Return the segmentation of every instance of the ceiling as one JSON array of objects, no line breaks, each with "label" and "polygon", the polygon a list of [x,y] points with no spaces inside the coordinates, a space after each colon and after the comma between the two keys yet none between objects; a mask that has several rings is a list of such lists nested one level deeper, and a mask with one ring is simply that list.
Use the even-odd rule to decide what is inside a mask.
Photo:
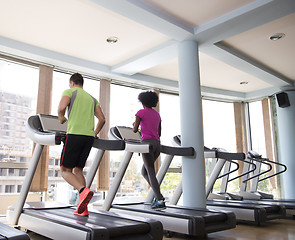
[{"label": "ceiling", "polygon": [[[271,95],[284,89],[293,87],[295,80],[295,0],[289,0],[188,0],[49,0],[12,0],[6,1],[0,0],[0,54],[18,57],[63,68],[132,84],[143,84],[151,87],[178,92],[178,44],[187,39],[197,41],[199,48],[200,76],[202,95],[217,98],[237,100],[247,100]],[[268,38],[275,33],[284,33],[286,37],[273,42]],[[118,38],[118,43],[109,43],[105,40],[112,35]]]}]

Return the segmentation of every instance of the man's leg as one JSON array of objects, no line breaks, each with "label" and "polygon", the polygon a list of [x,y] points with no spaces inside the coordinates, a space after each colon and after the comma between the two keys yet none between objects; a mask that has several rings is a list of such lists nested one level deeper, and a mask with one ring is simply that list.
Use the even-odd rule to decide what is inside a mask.
[{"label": "man's leg", "polygon": [[[80,175],[79,177],[75,174],[72,171],[72,169],[61,166],[60,168],[61,170],[61,175],[65,180],[67,182],[79,191],[81,190],[81,188],[85,187],[85,184],[84,185],[82,181],[81,183]],[[84,181],[85,182],[85,178]]]},{"label": "man's leg", "polygon": [[85,178],[83,174],[83,168],[75,167],[73,170],[74,175],[75,175],[80,182],[85,188],[86,184]]},{"label": "man's leg", "polygon": [[[61,174],[64,179],[71,185],[76,188],[79,192],[79,203],[74,213],[77,214],[82,214],[82,216],[87,216],[88,214],[87,206],[93,195],[93,193],[90,189],[86,188],[85,187],[85,177],[84,179],[82,168],[74,168],[74,172],[73,174],[72,169],[66,168],[62,166],[61,167]],[[80,190],[83,189],[83,191]],[[84,212],[86,211],[87,213]]]}]

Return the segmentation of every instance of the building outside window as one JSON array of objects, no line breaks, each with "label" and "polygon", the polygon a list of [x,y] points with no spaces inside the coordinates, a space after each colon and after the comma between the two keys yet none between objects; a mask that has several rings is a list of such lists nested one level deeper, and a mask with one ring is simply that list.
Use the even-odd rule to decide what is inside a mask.
[{"label": "building outside window", "polygon": [[6,202],[4,195],[17,193],[20,185],[22,185],[24,177],[24,169],[11,168],[7,169],[3,168],[3,164],[25,163],[30,161],[32,154],[32,148],[33,144],[31,140],[27,137],[25,125],[27,121],[28,117],[36,113],[36,106],[38,90],[38,86],[39,72],[38,68],[6,61],[0,59],[0,112],[1,116],[0,123],[0,187],[1,204],[7,204],[11,205],[11,202]]}]

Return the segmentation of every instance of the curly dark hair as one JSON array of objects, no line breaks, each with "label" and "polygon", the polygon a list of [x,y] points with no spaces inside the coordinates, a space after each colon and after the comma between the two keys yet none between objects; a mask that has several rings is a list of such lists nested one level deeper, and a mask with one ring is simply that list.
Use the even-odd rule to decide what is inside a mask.
[{"label": "curly dark hair", "polygon": [[83,76],[79,73],[75,73],[70,77],[70,81],[74,82],[77,86],[78,85],[83,86],[84,82]]},{"label": "curly dark hair", "polygon": [[152,91],[144,91],[146,92],[142,92],[138,95],[138,99],[144,106],[149,108],[156,107],[158,103],[159,99],[158,94]]}]

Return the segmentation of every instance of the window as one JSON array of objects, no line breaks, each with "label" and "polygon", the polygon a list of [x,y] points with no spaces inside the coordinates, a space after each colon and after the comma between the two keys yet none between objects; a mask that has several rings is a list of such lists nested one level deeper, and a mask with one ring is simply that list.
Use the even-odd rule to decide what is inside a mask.
[{"label": "window", "polygon": [[0,168],[0,176],[7,176],[7,169],[4,169]]},{"label": "window", "polygon": [[48,177],[53,177],[53,170],[49,170],[48,173]]},{"label": "window", "polygon": [[261,101],[258,101],[254,102],[250,102],[248,106],[249,106],[250,127],[251,131],[251,149],[255,151],[264,156],[266,155],[266,150],[264,132],[264,127],[262,109],[262,103]]},{"label": "window", "polygon": [[[160,113],[162,121],[161,126],[162,126],[162,130],[161,143],[168,146],[171,146],[173,137],[181,134],[180,125],[180,109],[179,96],[177,95],[168,94],[164,93],[160,93]],[[165,177],[161,185],[161,190],[162,194],[166,197],[172,197],[173,193],[181,179],[182,173],[168,172]],[[182,164],[182,158],[178,156],[175,156],[169,168],[180,168]],[[163,162],[166,156],[165,154],[161,154],[161,162]]]},{"label": "window", "polygon": [[[263,116],[262,101],[257,101],[249,103],[249,117],[251,133],[251,149],[259,153],[262,157],[266,157],[266,149],[265,138],[264,127]],[[276,198],[279,194],[279,190],[276,188],[276,184],[275,181],[277,181],[277,178],[274,178],[263,181],[258,182],[258,190],[264,192],[273,194]],[[264,171],[268,169],[268,168],[269,167],[262,163],[261,167],[261,171]],[[267,175],[261,175],[259,178],[261,179]]]},{"label": "window", "polygon": [[9,176],[14,176],[15,169],[9,169],[8,172],[9,172]]},{"label": "window", "polygon": [[[26,123],[28,117],[36,113],[36,106],[38,90],[39,69],[37,68],[12,62],[5,61],[0,59],[0,111],[1,115],[0,124],[0,138],[1,154],[3,159],[12,159],[16,162],[26,162],[31,158],[33,142],[26,136],[25,122]],[[0,178],[0,193],[14,193],[18,192],[18,186],[22,186],[24,178],[17,175],[23,175],[22,170],[8,169],[0,169],[0,176],[9,176],[9,178]],[[2,206],[11,205],[11,203],[1,202]],[[0,211],[0,214],[5,214],[5,212]]]},{"label": "window", "polygon": [[[204,145],[209,148],[222,148],[230,152],[236,152],[236,146],[235,123],[233,103],[216,101],[208,100],[203,100],[202,103],[203,113]],[[214,159],[206,159],[206,177],[208,181],[208,179],[212,170],[212,166]],[[233,192],[237,191],[238,186],[239,182],[236,180],[231,182],[228,186],[228,191]],[[221,183],[221,179],[217,179],[216,183],[214,185],[214,190],[219,191]],[[236,171],[233,175],[237,174]]]},{"label": "window", "polygon": [[204,137],[204,145],[210,148],[214,147],[227,149],[227,151],[236,152],[236,141],[235,132],[234,111],[232,103],[222,102],[207,100],[202,100],[203,108],[203,115]]},{"label": "window", "polygon": [[19,169],[19,176],[25,176],[27,170],[25,169]]},{"label": "window", "polygon": [[13,185],[6,185],[5,188],[5,193],[14,193],[15,191],[15,186]]},{"label": "window", "polygon": [[171,141],[174,136],[181,134],[180,127],[180,109],[179,96],[170,94],[161,93],[159,97],[160,103],[160,113],[162,121],[161,125],[162,127],[162,133],[161,140],[162,144],[169,145],[171,145]]},{"label": "window", "polygon": [[[135,115],[138,110],[142,108],[141,104],[138,100],[138,94],[144,90],[129,87],[125,87],[111,84],[111,88],[110,117],[110,127],[123,126],[132,127],[135,120]],[[122,195],[127,193],[132,194],[139,199],[145,196],[147,188],[147,185],[144,179],[141,175],[142,159],[138,154],[133,154],[130,164],[124,177],[117,195]],[[123,157],[124,151],[110,151],[110,177],[114,176]],[[110,186],[111,184],[113,179],[110,179]]]}]

